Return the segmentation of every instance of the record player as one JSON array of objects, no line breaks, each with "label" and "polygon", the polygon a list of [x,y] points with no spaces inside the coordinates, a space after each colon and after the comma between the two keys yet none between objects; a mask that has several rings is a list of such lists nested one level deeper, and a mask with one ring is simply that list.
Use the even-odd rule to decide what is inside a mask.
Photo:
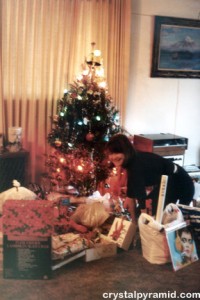
[{"label": "record player", "polygon": [[168,133],[162,133],[158,134],[146,134],[134,135],[134,146],[136,150],[144,151],[148,152],[152,152],[172,160],[174,162],[182,166],[183,166],[184,162],[184,157],[185,151],[188,147],[188,138]]}]

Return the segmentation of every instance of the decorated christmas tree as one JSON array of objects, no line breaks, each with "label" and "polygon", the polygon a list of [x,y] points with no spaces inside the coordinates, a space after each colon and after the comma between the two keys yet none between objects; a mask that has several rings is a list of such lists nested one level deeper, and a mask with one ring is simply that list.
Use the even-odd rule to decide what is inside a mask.
[{"label": "decorated christmas tree", "polygon": [[95,43],[92,43],[92,51],[85,61],[82,67],[82,73],[78,75],[76,80],[70,86],[69,90],[65,90],[62,99],[59,99],[57,105],[57,113],[52,119],[52,130],[48,136],[48,141],[52,148],[52,152],[47,156],[46,165],[48,169],[47,176],[51,183],[52,187],[58,188],[64,192],[69,191],[69,188],[73,187],[79,196],[85,196],[90,195],[96,190],[98,183],[105,179],[108,174],[108,168],[104,158],[104,148],[105,144],[110,138],[114,134],[118,133],[121,129],[119,122],[119,113],[113,104],[113,100],[109,94],[106,81],[104,75],[103,61],[99,50],[94,50]]}]

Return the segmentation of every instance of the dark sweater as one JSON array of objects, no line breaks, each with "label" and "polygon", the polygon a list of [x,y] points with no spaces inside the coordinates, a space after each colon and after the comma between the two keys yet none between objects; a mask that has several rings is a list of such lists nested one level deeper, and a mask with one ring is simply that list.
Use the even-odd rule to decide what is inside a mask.
[{"label": "dark sweater", "polygon": [[154,186],[152,193],[147,197],[152,199],[153,201],[157,203],[158,199],[161,177],[163,175],[167,175],[168,179],[167,190],[165,204],[172,203],[170,202],[176,203],[178,199],[180,203],[184,204],[188,204],[191,202],[194,192],[194,186],[191,178],[183,168],[175,164],[171,161],[153,153],[145,152],[136,152],[136,156],[129,162],[127,167],[128,177],[127,192],[127,196],[131,198],[137,198],[140,203],[147,198],[146,191],[146,187],[150,186]]}]

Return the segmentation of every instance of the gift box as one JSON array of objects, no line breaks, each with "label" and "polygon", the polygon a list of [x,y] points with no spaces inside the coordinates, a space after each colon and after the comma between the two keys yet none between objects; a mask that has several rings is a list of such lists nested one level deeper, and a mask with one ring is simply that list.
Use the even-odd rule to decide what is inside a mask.
[{"label": "gift box", "polygon": [[52,236],[52,259],[55,260],[59,260],[71,255],[72,254],[78,253],[88,248],[90,243],[89,241],[78,234],[71,233],[67,233],[65,234],[54,236]]},{"label": "gift box", "polygon": [[86,252],[85,261],[88,262],[99,259],[113,256],[117,254],[117,245],[113,240],[108,237],[104,235],[101,235],[100,237],[100,241],[99,243],[95,243],[93,248],[86,249]]},{"label": "gift box", "polygon": [[48,201],[44,200],[7,200],[3,206],[3,235],[22,235],[29,236],[46,237],[50,236],[53,232],[53,210],[52,203]]},{"label": "gift box", "polygon": [[128,250],[132,241],[133,241],[136,231],[136,224],[135,226],[132,222],[119,218],[115,218],[113,223],[108,234],[108,237],[117,244],[118,247],[124,249],[124,250]]}]

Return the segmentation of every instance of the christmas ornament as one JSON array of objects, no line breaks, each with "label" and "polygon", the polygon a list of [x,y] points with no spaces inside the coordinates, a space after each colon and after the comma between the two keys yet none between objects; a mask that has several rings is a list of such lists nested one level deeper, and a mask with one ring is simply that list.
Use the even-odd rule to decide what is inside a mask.
[{"label": "christmas ornament", "polygon": [[93,141],[94,139],[94,133],[93,135],[90,131],[86,136],[86,140],[89,141]]},{"label": "christmas ornament", "polygon": [[56,147],[60,147],[62,145],[62,141],[58,139],[56,139],[54,143],[55,143]]}]

